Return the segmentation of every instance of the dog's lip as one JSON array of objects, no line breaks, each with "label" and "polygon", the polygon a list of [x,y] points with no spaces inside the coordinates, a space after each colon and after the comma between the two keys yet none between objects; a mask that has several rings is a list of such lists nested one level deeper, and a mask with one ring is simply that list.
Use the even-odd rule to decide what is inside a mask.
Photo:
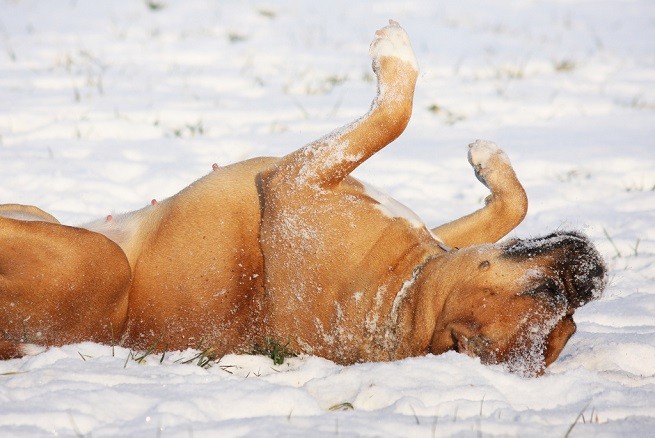
[{"label": "dog's lip", "polygon": [[453,342],[452,350],[458,353],[465,354],[469,356],[473,356],[472,352],[467,348],[468,342],[468,337],[462,334],[452,331],[451,334]]},{"label": "dog's lip", "polygon": [[491,340],[486,336],[479,334],[466,335],[453,329],[451,335],[453,342],[452,350],[473,357],[479,357],[483,359],[487,357],[490,351]]}]

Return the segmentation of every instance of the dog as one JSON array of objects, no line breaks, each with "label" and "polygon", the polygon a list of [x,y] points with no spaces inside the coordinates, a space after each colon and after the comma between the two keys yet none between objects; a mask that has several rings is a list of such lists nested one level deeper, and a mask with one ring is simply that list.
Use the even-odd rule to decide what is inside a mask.
[{"label": "dog", "polygon": [[369,48],[378,89],[370,110],[359,119],[283,157],[260,157],[218,168],[170,198],[134,212],[112,216],[78,227],[65,226],[37,207],[12,204],[0,206],[0,358],[6,359],[34,353],[43,347],[90,341],[158,351],[205,347],[218,357],[228,353],[249,353],[272,338],[285,345],[291,352],[318,355],[341,364],[369,361],[387,361],[454,350],[526,375],[541,374],[558,356],[576,328],[573,318],[574,309],[600,296],[605,286],[606,269],[602,257],[586,237],[576,232],[556,232],[541,238],[496,242],[516,227],[527,214],[527,198],[506,154],[494,143],[480,140],[469,145],[468,158],[478,179],[491,191],[483,208],[431,230],[403,205],[350,176],[352,170],[401,135],[410,118],[418,67],[408,36],[398,23],[391,21],[376,34]]}]

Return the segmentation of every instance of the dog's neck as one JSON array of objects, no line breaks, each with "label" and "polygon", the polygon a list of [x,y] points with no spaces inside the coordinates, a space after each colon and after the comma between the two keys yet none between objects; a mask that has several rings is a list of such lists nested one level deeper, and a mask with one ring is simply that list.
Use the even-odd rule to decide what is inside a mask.
[{"label": "dog's neck", "polygon": [[448,271],[453,268],[451,252],[439,252],[426,257],[423,263],[415,268],[415,278],[410,288],[405,293],[401,307],[398,312],[396,331],[399,335],[396,356],[403,357],[428,353],[438,317],[442,312],[447,299],[454,289],[455,285]]}]

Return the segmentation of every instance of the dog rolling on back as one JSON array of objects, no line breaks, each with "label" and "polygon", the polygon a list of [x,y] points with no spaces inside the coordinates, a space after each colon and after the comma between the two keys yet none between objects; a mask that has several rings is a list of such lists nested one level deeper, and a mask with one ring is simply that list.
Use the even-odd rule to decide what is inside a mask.
[{"label": "dog rolling on back", "polygon": [[343,364],[365,361],[382,361],[455,350],[526,375],[537,375],[555,360],[576,328],[572,317],[575,309],[600,295],[606,282],[603,260],[588,239],[579,233],[558,232],[541,238],[495,243],[522,222],[527,210],[527,197],[505,153],[491,142],[477,141],[469,145],[469,160],[477,177],[491,192],[483,209],[432,229],[397,202],[377,192],[349,175],[354,169],[400,135],[409,121],[418,69],[408,37],[397,23],[393,22],[377,32],[370,48],[379,91],[368,113],[352,123],[281,158],[256,158],[219,168],[172,197],[138,211],[104,219],[79,227],[62,226],[54,217],[34,207],[13,204],[0,207],[0,358],[18,357],[44,347],[84,341],[115,342],[130,348],[164,350],[207,347],[216,355],[251,352],[268,338],[285,343],[296,353],[315,354]]}]

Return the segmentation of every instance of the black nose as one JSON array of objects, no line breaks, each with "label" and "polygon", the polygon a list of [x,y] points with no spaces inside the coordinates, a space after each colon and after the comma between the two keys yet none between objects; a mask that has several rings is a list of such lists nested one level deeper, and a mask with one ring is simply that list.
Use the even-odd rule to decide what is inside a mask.
[{"label": "black nose", "polygon": [[606,285],[606,268],[603,258],[590,240],[582,234],[577,232],[556,232],[540,238],[521,240],[512,242],[505,248],[504,255],[509,258],[524,260],[528,258],[535,258],[543,256],[548,256],[553,271],[560,279],[564,285],[564,292],[570,307],[578,307],[592,300],[600,297]]}]

